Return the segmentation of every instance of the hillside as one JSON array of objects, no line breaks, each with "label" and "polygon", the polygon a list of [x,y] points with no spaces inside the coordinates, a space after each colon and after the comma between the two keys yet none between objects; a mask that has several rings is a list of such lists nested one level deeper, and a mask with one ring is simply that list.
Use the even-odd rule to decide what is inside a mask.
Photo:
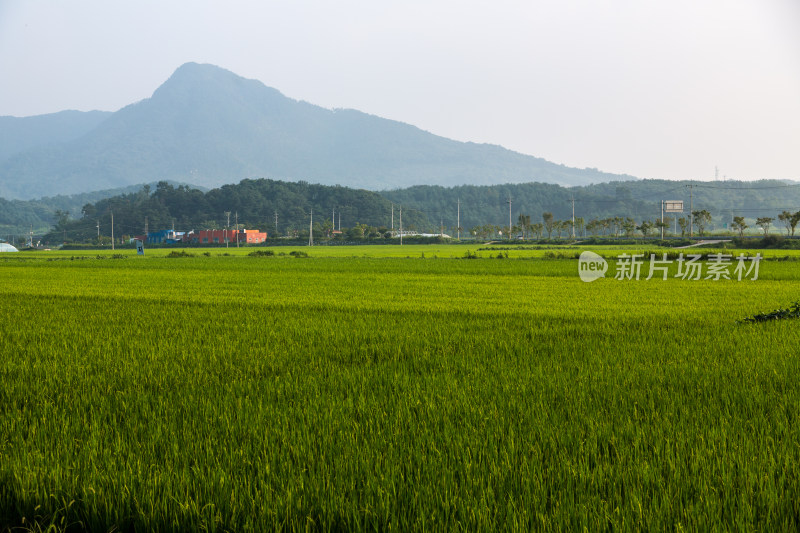
[{"label": "hillside", "polygon": [[[205,192],[185,185],[175,186],[166,182],[160,182],[153,188],[145,186],[137,191],[119,195],[83,205],[79,216],[65,217],[54,225],[53,233],[44,236],[43,241],[52,243],[64,240],[86,241],[96,239],[98,220],[101,236],[110,236],[111,213],[113,212],[116,235],[141,235],[144,231],[146,222],[151,231],[173,227],[180,231],[224,228],[228,223],[226,212],[231,212],[230,225],[237,221],[245,227],[264,230],[275,236],[277,215],[277,234],[283,236],[300,234],[308,229],[312,210],[315,230],[331,226],[334,210],[337,224],[349,229],[361,223],[376,228],[391,226],[391,202],[374,192],[336,186],[277,181],[264,179],[247,180],[234,185],[228,185]],[[423,214],[409,209],[404,215],[404,228],[426,229],[429,225]]]},{"label": "hillside", "polygon": [[289,98],[257,81],[245,79],[216,66],[190,63],[181,67],[149,98],[114,112],[81,137],[13,153],[0,162],[0,197],[24,199],[45,195],[68,194],[120,187],[160,179],[188,182],[212,188],[254,176],[378,190],[428,184],[443,185],[516,183],[535,181],[576,185],[626,178],[589,169],[574,169],[492,145],[457,142],[421,130],[413,126],[351,110],[330,110]]},{"label": "hillside", "polygon": [[[543,212],[551,212],[557,220],[569,220],[572,215],[572,198],[575,202],[575,216],[585,220],[630,217],[638,222],[660,218],[660,200],[684,200],[687,217],[690,199],[688,185],[692,185],[692,202],[695,210],[708,210],[712,216],[711,229],[724,229],[734,216],[744,216],[750,228],[755,228],[755,218],[767,216],[776,218],[775,229],[782,232],[776,216],[782,211],[800,212],[800,184],[769,180],[753,182],[679,182],[659,180],[608,183],[572,188],[540,183],[453,187],[421,186],[379,193],[343,187],[249,178],[235,185],[228,185],[205,192],[188,186],[165,182],[127,189],[109,198],[99,193],[79,208],[74,207],[76,202],[93,196],[47,198],[31,202],[0,202],[0,216],[8,208],[24,221],[37,216],[48,219],[63,237],[66,229],[68,238],[79,240],[96,237],[96,223],[100,220],[102,232],[109,232],[111,210],[115,215],[115,225],[121,234],[141,234],[147,217],[150,229],[166,229],[174,224],[177,230],[220,228],[226,225],[225,212],[230,211],[245,226],[275,233],[275,215],[278,214],[278,234],[283,235],[306,230],[313,209],[315,225],[329,224],[335,211],[337,225],[345,229],[360,224],[376,227],[390,227],[393,208],[396,229],[399,225],[399,208],[403,209],[404,228],[437,234],[442,224],[447,232],[455,233],[460,206],[460,222],[464,232],[479,226],[508,226],[510,197],[512,222],[516,224],[520,215],[527,215],[533,223],[541,221]],[[0,226],[0,236],[28,233],[27,222],[21,222],[14,231]],[[59,222],[52,209],[57,206],[63,211],[70,210],[72,214]]]},{"label": "hillside", "polygon": [[[50,197],[44,197],[29,201],[0,199],[0,238],[9,240],[13,240],[14,235],[28,234],[31,230],[37,235],[47,233],[59,219],[58,212],[69,218],[80,218],[84,206],[105,199],[137,192],[145,186],[156,187],[156,182],[146,185],[139,185],[72,195],[58,195]],[[169,185],[180,185],[171,181]]]},{"label": "hillside", "polygon": [[783,210],[794,212],[800,210],[800,183],[774,180],[709,182],[657,180],[639,180],[622,182],[612,182],[576,187],[565,187],[542,183],[510,184],[495,186],[461,186],[455,187],[421,186],[382,192],[383,196],[395,203],[420,210],[432,221],[443,220],[446,227],[455,227],[460,202],[461,228],[468,228],[488,224],[508,226],[509,212],[508,199],[511,199],[512,222],[516,223],[519,214],[528,215],[533,222],[541,221],[542,212],[552,212],[557,219],[566,220],[572,218],[572,199],[575,199],[575,216],[587,220],[614,217],[631,217],[637,221],[648,220],[653,221],[661,217],[661,200],[683,200],[687,217],[691,200],[694,210],[708,210],[712,216],[712,227],[721,228],[732,221],[733,216],[744,216],[752,226],[757,217],[775,217]]},{"label": "hillside", "polygon": [[55,144],[69,142],[80,138],[96,128],[113,113],[94,111],[89,112],[69,111],[63,111],[58,113],[28,117],[20,117],[0,116],[0,161],[22,152]]}]

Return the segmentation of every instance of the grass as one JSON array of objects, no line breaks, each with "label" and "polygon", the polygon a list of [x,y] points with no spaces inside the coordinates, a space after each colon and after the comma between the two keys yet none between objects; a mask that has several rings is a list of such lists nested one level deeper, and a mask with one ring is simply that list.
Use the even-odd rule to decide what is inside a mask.
[{"label": "grass", "polygon": [[793,320],[739,325],[737,319],[796,300],[799,270],[790,262],[766,262],[757,281],[579,281],[576,260],[512,260],[456,260],[466,249],[433,246],[405,257],[384,257],[386,247],[303,248],[311,257],[246,257],[247,248],[227,256],[168,258],[169,250],[139,258],[70,260],[71,254],[17,254],[0,265],[0,523],[27,528],[176,530],[375,529],[418,530],[796,529],[800,520],[800,468],[798,330]]}]

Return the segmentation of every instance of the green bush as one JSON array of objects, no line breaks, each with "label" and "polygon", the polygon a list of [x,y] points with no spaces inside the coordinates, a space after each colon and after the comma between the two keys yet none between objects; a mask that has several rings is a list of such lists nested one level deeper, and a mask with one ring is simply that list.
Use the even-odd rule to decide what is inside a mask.
[{"label": "green bush", "polygon": [[180,250],[182,251],[173,251],[169,253],[166,257],[169,258],[176,258],[193,257],[196,255],[188,253],[184,250]]}]

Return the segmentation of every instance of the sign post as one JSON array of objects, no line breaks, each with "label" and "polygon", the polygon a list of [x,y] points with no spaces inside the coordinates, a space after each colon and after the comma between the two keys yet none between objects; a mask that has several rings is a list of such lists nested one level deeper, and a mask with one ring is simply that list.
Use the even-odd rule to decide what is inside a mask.
[{"label": "sign post", "polygon": [[[684,208],[682,200],[676,200],[674,201],[662,201],[662,212],[671,213],[683,213]],[[677,234],[677,217],[676,215],[675,226],[675,234]],[[662,223],[663,221],[663,213],[662,215]],[[663,226],[662,229],[663,232]]]}]

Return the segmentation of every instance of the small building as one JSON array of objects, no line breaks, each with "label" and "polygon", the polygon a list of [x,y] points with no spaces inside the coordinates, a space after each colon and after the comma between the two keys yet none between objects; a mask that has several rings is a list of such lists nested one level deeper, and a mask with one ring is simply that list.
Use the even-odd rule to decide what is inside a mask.
[{"label": "small building", "polygon": [[146,242],[149,244],[174,244],[183,241],[184,232],[177,232],[173,230],[161,230],[159,231],[147,233]]},{"label": "small building", "polygon": [[245,229],[240,231],[232,230],[209,230],[191,231],[183,235],[183,242],[194,244],[212,244],[237,243],[256,244],[264,242],[267,237],[267,233],[256,230],[249,230]]},{"label": "small building", "polygon": [[238,241],[249,244],[257,244],[262,243],[266,240],[267,236],[267,232],[261,232],[258,230],[250,230],[244,229],[239,232],[237,236]]}]

